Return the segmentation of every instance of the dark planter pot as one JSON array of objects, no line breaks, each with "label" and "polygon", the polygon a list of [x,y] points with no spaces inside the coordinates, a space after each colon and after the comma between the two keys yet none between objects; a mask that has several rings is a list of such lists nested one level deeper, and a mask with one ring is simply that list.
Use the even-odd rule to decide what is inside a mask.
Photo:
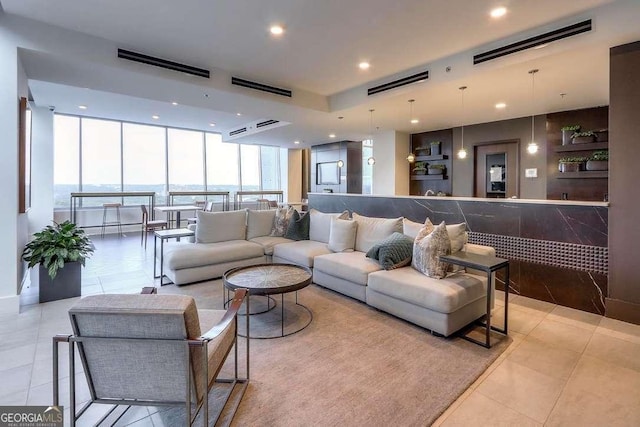
[{"label": "dark planter pot", "polygon": [[425,149],[420,149],[416,150],[416,155],[419,156],[429,156],[431,152],[429,147]]},{"label": "dark planter pot", "polygon": [[439,168],[428,168],[427,171],[428,175],[442,175],[444,171],[443,169]]},{"label": "dark planter pot", "polygon": [[573,138],[572,143],[575,144],[579,144],[590,143],[594,142],[595,138],[595,136],[579,136],[581,137],[577,137]]},{"label": "dark planter pot", "polygon": [[424,175],[426,174],[426,170],[416,170],[412,172],[414,173],[412,174],[417,175]]},{"label": "dark planter pot", "polygon": [[572,136],[575,132],[576,131],[568,130],[563,130],[562,133],[562,144],[563,146],[570,145],[572,142]]},{"label": "dark planter pot", "polygon": [[608,130],[603,130],[601,131],[595,131],[596,136],[596,140],[599,142],[608,142]]},{"label": "dark planter pot", "polygon": [[65,263],[64,267],[58,271],[56,277],[52,280],[49,275],[47,270],[41,264],[39,267],[39,301],[40,303],[81,296],[81,264],[78,262]]},{"label": "dark planter pot", "polygon": [[588,160],[586,164],[586,170],[589,171],[603,171],[608,170],[608,161],[604,160]]},{"label": "dark planter pot", "polygon": [[577,172],[581,170],[582,170],[582,163],[561,163],[560,162],[559,167],[560,172]]},{"label": "dark planter pot", "polygon": [[440,144],[431,144],[430,147],[430,155],[434,156],[439,155],[441,154],[440,149]]}]

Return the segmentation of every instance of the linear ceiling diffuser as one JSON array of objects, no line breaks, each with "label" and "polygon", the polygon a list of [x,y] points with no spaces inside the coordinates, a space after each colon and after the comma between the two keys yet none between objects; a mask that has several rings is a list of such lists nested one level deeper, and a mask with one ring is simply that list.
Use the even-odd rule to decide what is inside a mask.
[{"label": "linear ceiling diffuser", "polygon": [[122,49],[118,49],[117,57],[132,61],[151,65],[162,68],[180,72],[205,78],[209,78],[210,74],[209,70],[199,68],[184,64],[158,58],[143,54]]},{"label": "linear ceiling diffuser", "polygon": [[592,20],[590,19],[536,36],[476,55],[473,58],[474,65],[499,58],[508,55],[524,50],[547,44],[559,40],[593,30],[592,29]]},{"label": "linear ceiling diffuser", "polygon": [[236,77],[232,77],[232,84],[240,86],[247,88],[258,90],[282,96],[292,97],[292,91],[287,89],[280,88],[264,84],[243,79]]},{"label": "linear ceiling diffuser", "polygon": [[429,78],[429,71],[425,71],[410,76],[387,83],[373,87],[368,89],[368,96],[372,95],[389,90],[417,82],[423,81]]}]

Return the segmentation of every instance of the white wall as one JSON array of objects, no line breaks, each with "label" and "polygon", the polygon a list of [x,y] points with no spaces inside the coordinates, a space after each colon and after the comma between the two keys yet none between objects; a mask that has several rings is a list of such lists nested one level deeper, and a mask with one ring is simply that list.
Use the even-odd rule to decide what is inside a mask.
[{"label": "white wall", "polygon": [[409,165],[405,158],[409,152],[409,146],[410,136],[406,133],[389,130],[391,131],[381,132],[374,136],[373,151],[373,155],[376,160],[373,170],[373,184],[372,193],[376,195],[409,195]]},{"label": "white wall", "polygon": [[29,233],[32,234],[50,224],[53,219],[54,200],[53,183],[54,178],[53,163],[54,150],[53,145],[53,113],[47,107],[32,107],[32,164],[38,166],[31,169],[31,184],[32,208],[28,211],[29,227]]}]

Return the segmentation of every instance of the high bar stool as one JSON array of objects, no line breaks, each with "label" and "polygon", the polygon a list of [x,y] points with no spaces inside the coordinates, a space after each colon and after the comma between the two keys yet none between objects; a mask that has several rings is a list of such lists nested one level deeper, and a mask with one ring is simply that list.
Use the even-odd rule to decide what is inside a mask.
[{"label": "high bar stool", "polygon": [[[122,232],[120,211],[121,203],[103,203],[103,217],[101,233],[101,237],[103,238],[105,234],[105,230],[107,226],[118,226],[118,232],[119,236],[122,236]],[[115,208],[116,217],[115,221],[108,221],[108,212],[109,208]]]}]

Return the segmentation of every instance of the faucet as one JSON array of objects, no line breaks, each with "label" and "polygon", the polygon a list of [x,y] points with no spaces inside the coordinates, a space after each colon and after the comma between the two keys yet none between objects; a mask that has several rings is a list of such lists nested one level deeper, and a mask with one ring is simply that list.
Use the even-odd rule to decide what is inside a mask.
[{"label": "faucet", "polygon": [[434,196],[436,195],[435,191],[434,191],[430,189],[428,189],[425,194],[425,196]]}]

